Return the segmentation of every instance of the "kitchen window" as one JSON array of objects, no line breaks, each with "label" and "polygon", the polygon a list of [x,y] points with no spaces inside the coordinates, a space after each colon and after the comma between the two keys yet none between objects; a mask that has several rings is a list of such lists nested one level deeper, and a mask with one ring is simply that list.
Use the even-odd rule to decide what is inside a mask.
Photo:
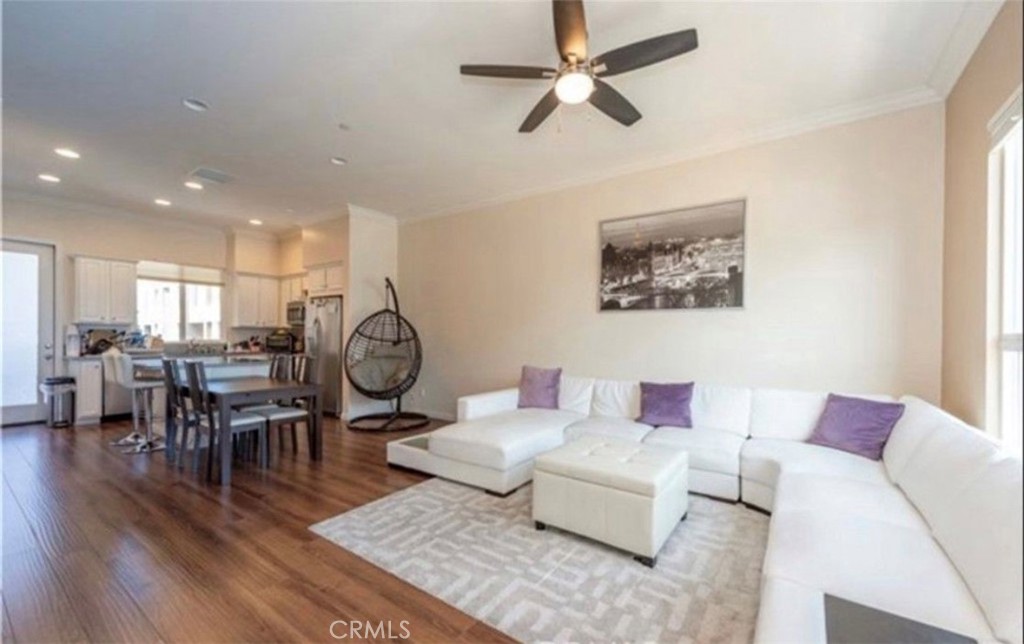
[{"label": "kitchen window", "polygon": [[221,274],[219,270],[179,266],[152,262],[140,262],[138,271],[137,288],[138,325],[143,332],[161,336],[164,341],[171,342],[222,338],[222,293]]},{"label": "kitchen window", "polygon": [[1022,349],[1022,322],[1024,318],[1024,253],[1022,249],[1024,190],[1024,131],[1021,120],[1021,97],[1018,89],[1017,95],[990,125],[995,145],[991,154],[992,200],[992,211],[998,224],[998,248],[993,249],[998,255],[998,261],[992,264],[999,272],[996,293],[998,300],[998,338],[995,353],[998,364],[995,370],[998,380],[998,400],[994,410],[997,414],[998,433],[1008,450],[1020,456],[1024,448],[1024,363]]}]

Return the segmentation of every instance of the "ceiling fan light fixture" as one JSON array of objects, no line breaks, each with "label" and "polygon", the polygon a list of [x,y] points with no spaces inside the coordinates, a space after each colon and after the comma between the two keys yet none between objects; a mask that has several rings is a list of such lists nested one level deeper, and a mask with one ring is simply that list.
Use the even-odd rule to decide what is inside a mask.
[{"label": "ceiling fan light fixture", "polygon": [[571,71],[561,75],[555,83],[555,92],[558,98],[562,103],[571,104],[579,104],[588,100],[595,87],[593,79],[590,74],[583,71]]}]

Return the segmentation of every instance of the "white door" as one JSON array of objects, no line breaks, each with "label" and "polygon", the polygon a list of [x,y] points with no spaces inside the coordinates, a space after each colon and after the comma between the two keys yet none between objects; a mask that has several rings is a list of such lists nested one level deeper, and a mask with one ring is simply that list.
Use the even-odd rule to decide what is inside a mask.
[{"label": "white door", "polygon": [[46,412],[39,386],[43,379],[54,374],[55,337],[54,326],[54,251],[53,246],[2,240],[2,278],[0,296],[2,300],[2,316],[0,336],[0,361],[2,365],[0,383],[0,423],[7,424],[37,422],[45,420]]}]

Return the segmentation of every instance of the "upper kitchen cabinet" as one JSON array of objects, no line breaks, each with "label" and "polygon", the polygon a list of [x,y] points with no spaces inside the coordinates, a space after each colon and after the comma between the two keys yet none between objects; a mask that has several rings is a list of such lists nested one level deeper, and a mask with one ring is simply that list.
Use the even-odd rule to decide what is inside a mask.
[{"label": "upper kitchen cabinet", "polygon": [[75,287],[75,296],[74,321],[80,323],[119,324],[131,324],[135,322],[136,306],[136,265],[128,262],[113,261],[94,258],[79,257],[74,259]]},{"label": "upper kitchen cabinet", "polygon": [[235,327],[274,327],[280,324],[278,307],[279,299],[279,282],[276,278],[261,276],[241,274],[235,276]]},{"label": "upper kitchen cabinet", "polygon": [[314,295],[324,293],[340,293],[343,289],[345,285],[345,275],[343,263],[340,262],[308,268],[308,284],[309,294]]}]

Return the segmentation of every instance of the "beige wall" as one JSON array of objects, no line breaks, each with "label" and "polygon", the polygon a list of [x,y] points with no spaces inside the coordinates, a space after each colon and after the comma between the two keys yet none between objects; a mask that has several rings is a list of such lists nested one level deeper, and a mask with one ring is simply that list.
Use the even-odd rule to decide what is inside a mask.
[{"label": "beige wall", "polygon": [[292,275],[304,273],[303,262],[302,235],[301,230],[283,236],[280,241],[279,252],[280,270],[282,275]]},{"label": "beige wall", "polygon": [[[405,223],[398,229],[404,311],[421,332],[427,357],[413,404],[429,413],[452,414],[457,396],[515,383],[521,364],[560,365],[569,373],[618,378],[693,379],[723,383],[865,392],[912,393],[937,402],[940,388],[943,149],[943,107],[934,104],[701,159],[458,215]],[[598,224],[601,220],[734,199],[747,197],[746,309],[734,311],[597,312],[599,247]]]},{"label": "beige wall", "polygon": [[989,136],[987,124],[1022,81],[1022,2],[1009,1],[1004,5],[947,100],[946,107],[945,219],[944,252],[942,403],[945,408],[975,425],[985,426],[987,399],[991,381],[986,364],[994,318],[987,314],[989,221],[987,205]]},{"label": "beige wall", "polygon": [[74,290],[72,255],[82,255],[130,261],[148,260],[223,269],[227,268],[227,242],[225,233],[221,229],[174,222],[56,200],[5,194],[3,200],[2,237],[49,243],[56,246],[56,265],[57,295],[55,304],[57,341],[58,350],[62,352],[63,327],[72,315]]}]

